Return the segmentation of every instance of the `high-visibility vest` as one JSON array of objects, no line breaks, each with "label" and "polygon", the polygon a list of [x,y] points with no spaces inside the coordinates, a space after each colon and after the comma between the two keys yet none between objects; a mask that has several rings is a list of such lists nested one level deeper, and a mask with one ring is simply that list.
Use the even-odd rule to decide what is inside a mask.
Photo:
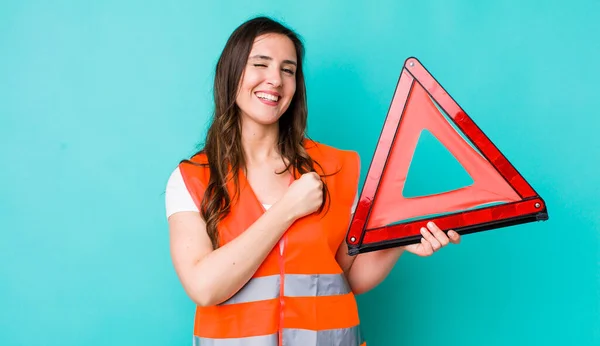
[{"label": "high-visibility vest", "polygon": [[[305,147],[309,155],[321,165],[322,171],[317,167],[317,173],[334,174],[323,178],[330,192],[330,203],[326,213],[314,213],[298,220],[286,231],[247,284],[228,300],[214,306],[196,308],[194,327],[194,345],[209,346],[364,346],[360,333],[358,311],[356,301],[343,272],[335,259],[337,249],[345,237],[349,223],[359,176],[359,165],[358,156],[355,152],[338,149],[311,141],[307,141]],[[221,246],[232,240],[255,222],[265,211],[241,171],[239,177],[240,193],[229,214],[218,226],[219,240]],[[183,162],[180,167],[184,181],[198,208],[209,180],[209,169]],[[198,154],[190,160],[196,163],[207,163],[205,154]],[[230,182],[228,186],[230,196],[234,196],[234,185]]]}]

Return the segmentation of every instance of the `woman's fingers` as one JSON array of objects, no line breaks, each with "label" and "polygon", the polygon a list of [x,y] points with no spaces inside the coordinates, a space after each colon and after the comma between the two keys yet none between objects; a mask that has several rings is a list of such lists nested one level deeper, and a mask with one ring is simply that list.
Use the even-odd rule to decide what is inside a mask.
[{"label": "woman's fingers", "polygon": [[449,244],[450,240],[446,234],[433,222],[428,222],[427,226],[428,228],[436,239],[441,245],[441,247],[445,246]]},{"label": "woman's fingers", "polygon": [[434,252],[438,250],[442,247],[442,245],[432,234],[429,230],[422,226],[421,230],[421,234],[422,234],[424,239],[428,241],[428,242],[431,246]]},{"label": "woman's fingers", "polygon": [[419,251],[418,255],[423,256],[429,256],[433,254],[434,252],[431,243],[424,238],[421,238],[422,251]]},{"label": "woman's fingers", "polygon": [[459,244],[461,240],[461,238],[459,234],[455,231],[454,230],[450,230],[448,233],[448,236],[450,240],[453,244]]},{"label": "woman's fingers", "polygon": [[459,244],[461,240],[461,236],[454,230],[450,230],[447,234],[440,229],[434,222],[428,222],[427,228],[423,227],[421,229],[421,234],[423,235],[423,239],[427,241],[430,245],[434,253],[450,243]]}]

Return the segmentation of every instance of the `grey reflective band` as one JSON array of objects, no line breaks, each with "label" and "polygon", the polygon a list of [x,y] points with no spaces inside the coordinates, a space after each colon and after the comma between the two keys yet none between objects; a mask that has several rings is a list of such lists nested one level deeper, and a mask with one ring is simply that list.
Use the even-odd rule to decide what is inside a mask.
[{"label": "grey reflective band", "polygon": [[283,329],[283,344],[289,346],[327,346],[332,345],[355,346],[359,346],[362,342],[360,334],[360,330],[358,326],[349,328],[325,330],[316,331],[303,329]]},{"label": "grey reflective band", "polygon": [[341,295],[350,293],[351,290],[343,273],[341,274],[286,274],[284,284],[284,295],[291,297],[318,296],[322,296]]},{"label": "grey reflective band", "polygon": [[249,302],[273,299],[279,297],[280,277],[279,275],[270,275],[272,276],[259,277],[249,280],[244,287],[238,291],[235,295],[220,304],[223,305]]},{"label": "grey reflective band", "polygon": [[278,333],[269,335],[238,338],[226,338],[220,339],[210,338],[206,338],[195,336],[193,338],[193,346],[278,346]]},{"label": "grey reflective band", "polygon": [[[340,274],[285,274],[284,283],[284,295],[290,297],[304,297],[321,296],[342,295],[352,292],[343,273]],[[245,286],[229,299],[219,304],[224,305],[274,299],[279,297],[280,285],[280,275],[272,275],[268,276],[254,278],[248,281]]]},{"label": "grey reflective band", "polygon": [[[283,344],[287,346],[329,346],[333,345],[348,346],[360,346],[363,341],[360,334],[360,328],[356,326],[357,327],[316,331],[303,329],[283,329]],[[193,342],[193,346],[278,346],[278,333],[269,335],[239,338],[224,338],[222,339],[194,337]]]}]

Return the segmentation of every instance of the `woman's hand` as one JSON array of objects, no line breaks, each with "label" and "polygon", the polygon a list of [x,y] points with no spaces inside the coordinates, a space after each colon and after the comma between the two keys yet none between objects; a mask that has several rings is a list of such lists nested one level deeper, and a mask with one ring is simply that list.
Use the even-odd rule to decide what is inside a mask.
[{"label": "woman's hand", "polygon": [[456,232],[452,230],[448,231],[447,236],[434,222],[428,222],[427,228],[423,227],[421,229],[422,238],[420,243],[407,245],[403,247],[406,251],[410,252],[419,256],[429,256],[450,243],[459,244],[461,239],[460,235]]},{"label": "woman's hand", "polygon": [[301,218],[316,211],[321,207],[323,200],[323,183],[319,175],[315,172],[311,172],[302,175],[299,179],[295,181],[289,186],[287,191],[282,199],[290,209],[295,218]]}]

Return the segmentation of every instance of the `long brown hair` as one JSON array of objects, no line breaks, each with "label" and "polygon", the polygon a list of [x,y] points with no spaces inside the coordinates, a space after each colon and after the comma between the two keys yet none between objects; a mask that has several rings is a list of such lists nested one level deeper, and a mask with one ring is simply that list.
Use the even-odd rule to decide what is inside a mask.
[{"label": "long brown hair", "polygon": [[[207,225],[207,232],[215,249],[219,246],[217,225],[230,211],[232,199],[228,192],[226,185],[229,179],[233,179],[236,192],[233,197],[239,194],[239,168],[245,169],[245,160],[241,142],[241,126],[240,113],[236,100],[239,85],[251,50],[256,37],[266,34],[279,34],[287,36],[294,44],[297,56],[296,81],[296,91],[287,110],[279,119],[278,151],[286,163],[286,167],[280,174],[289,170],[301,174],[316,171],[317,162],[311,159],[305,149],[307,118],[307,104],[305,83],[303,71],[304,46],[297,34],[277,21],[267,17],[256,17],[240,25],[230,36],[217,63],[214,84],[214,112],[203,149],[199,151],[207,156],[210,173],[209,182],[202,200],[200,212]],[[322,212],[328,200],[329,192],[325,183],[323,186],[323,202],[317,213]],[[188,159],[183,162],[192,163]]]}]

